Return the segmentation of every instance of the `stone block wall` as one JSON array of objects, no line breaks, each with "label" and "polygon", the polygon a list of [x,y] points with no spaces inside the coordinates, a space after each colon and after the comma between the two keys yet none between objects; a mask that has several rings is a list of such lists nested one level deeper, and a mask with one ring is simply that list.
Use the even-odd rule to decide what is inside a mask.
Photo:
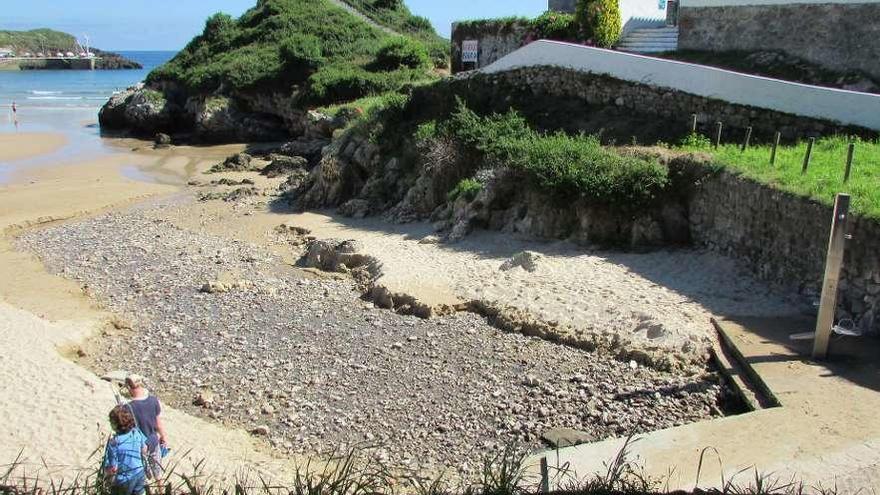
[{"label": "stone block wall", "polygon": [[[730,173],[725,173],[703,179],[689,202],[689,216],[692,240],[696,243],[743,261],[762,279],[796,287],[800,292],[818,300],[821,293],[833,208],[814,201],[779,191]],[[880,222],[851,215],[847,230],[854,237],[847,244],[840,286],[838,318],[852,318],[863,331],[880,331],[880,263]]]},{"label": "stone block wall", "polygon": [[698,6],[703,2],[686,2],[681,5],[679,13],[679,48],[687,50],[725,51],[736,50],[754,51],[765,50],[779,50],[837,71],[860,70],[875,78],[880,77],[880,3],[797,3],[756,5]]},{"label": "stone block wall", "polygon": [[[453,73],[482,68],[509,54],[523,46],[529,31],[528,23],[517,21],[474,21],[476,22],[457,23],[453,24],[451,39],[452,47],[451,52]],[[464,40],[477,40],[479,44],[479,55],[477,64],[462,62],[462,44]]]}]

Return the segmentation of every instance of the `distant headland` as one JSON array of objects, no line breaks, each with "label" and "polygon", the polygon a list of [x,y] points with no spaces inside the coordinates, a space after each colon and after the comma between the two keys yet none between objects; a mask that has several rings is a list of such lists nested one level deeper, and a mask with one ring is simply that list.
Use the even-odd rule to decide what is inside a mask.
[{"label": "distant headland", "polygon": [[142,65],[118,54],[97,49],[90,46],[88,40],[81,41],[69,34],[49,29],[36,29],[28,31],[0,31],[0,70],[88,70],[141,69]]}]

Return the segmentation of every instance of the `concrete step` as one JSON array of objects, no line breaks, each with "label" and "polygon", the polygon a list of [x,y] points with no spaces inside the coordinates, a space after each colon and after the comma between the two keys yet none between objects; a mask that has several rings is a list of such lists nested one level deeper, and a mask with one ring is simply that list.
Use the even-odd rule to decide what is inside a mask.
[{"label": "concrete step", "polygon": [[649,30],[636,30],[626,34],[626,38],[634,39],[649,38],[659,37],[662,38],[678,38],[679,34],[678,31],[671,31]]},{"label": "concrete step", "polygon": [[675,51],[675,49],[665,48],[642,48],[636,49],[622,48],[618,48],[619,51],[633,53],[640,53],[644,54],[651,53],[665,53]]},{"label": "concrete step", "polygon": [[618,45],[618,49],[630,49],[653,48],[661,48],[673,50],[677,49],[677,43],[667,43],[623,43]]},{"label": "concrete step", "polygon": [[677,27],[664,27],[662,28],[642,28],[636,29],[630,32],[618,43],[617,47],[619,50],[637,53],[659,53],[673,51],[677,50],[679,32]]}]

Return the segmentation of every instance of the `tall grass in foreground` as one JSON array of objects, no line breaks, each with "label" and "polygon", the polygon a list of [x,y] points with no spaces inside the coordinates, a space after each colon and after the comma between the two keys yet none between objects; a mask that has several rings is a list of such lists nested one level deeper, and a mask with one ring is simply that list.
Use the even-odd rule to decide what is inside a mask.
[{"label": "tall grass in foreground", "polygon": [[[825,204],[832,204],[836,193],[849,193],[852,197],[852,208],[855,213],[880,220],[880,142],[842,136],[819,138],[814,146],[810,165],[806,173],[801,173],[808,142],[803,141],[791,146],[779,146],[775,165],[770,165],[771,145],[752,146],[742,152],[739,144],[722,144],[717,150],[713,148],[709,140],[701,136],[690,136],[679,147],[686,151],[699,151],[711,154],[717,163],[755,180],[785,191],[817,200]],[[851,177],[848,183],[844,183],[844,177],[848,146],[850,142],[855,142],[855,152]]]},{"label": "tall grass in foreground", "polygon": [[[367,450],[355,448],[316,463],[310,460],[296,466],[290,482],[284,483],[272,482],[253,470],[241,469],[231,480],[221,481],[205,473],[205,460],[197,462],[185,474],[178,464],[170,467],[161,485],[147,487],[147,495],[452,495],[530,495],[540,493],[541,479],[530,468],[525,450],[509,446],[496,454],[485,457],[475,482],[455,482],[442,474],[429,479],[417,473],[392,470],[371,456]],[[552,467],[548,478],[554,493],[570,495],[586,494],[655,494],[664,493],[687,494],[681,491],[669,491],[662,478],[653,478],[646,475],[642,466],[632,459],[631,449],[634,441],[631,436],[612,460],[606,463],[604,471],[581,478],[566,465]],[[11,463],[0,467],[0,495],[112,495],[99,468],[95,467],[65,482],[41,477],[49,468],[45,464],[30,465],[20,456]],[[706,490],[696,489],[690,493],[712,495],[799,495],[803,494],[832,495],[837,493],[836,488],[810,487],[794,479],[787,480],[749,470],[744,470],[729,479],[722,477],[718,488]],[[723,464],[716,450],[709,447],[700,457],[696,485],[701,483],[701,473],[708,454],[714,452],[723,473]],[[749,478],[741,484],[739,478]],[[550,452],[548,458],[556,457]]]}]

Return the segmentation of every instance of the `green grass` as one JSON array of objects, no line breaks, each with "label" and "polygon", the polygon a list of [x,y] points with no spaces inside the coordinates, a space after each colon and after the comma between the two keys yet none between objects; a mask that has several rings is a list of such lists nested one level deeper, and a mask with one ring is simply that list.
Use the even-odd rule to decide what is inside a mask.
[{"label": "green grass", "polygon": [[[396,38],[327,0],[262,0],[238,19],[222,14],[217,14],[208,19],[203,33],[192,40],[173,60],[151,72],[146,82],[175,81],[191,92],[276,91],[293,93],[301,105],[319,105],[351,100],[399,89],[406,84],[436,78],[431,67],[386,67],[376,63],[379,52]],[[422,46],[432,30],[429,24],[423,24],[411,40],[412,45],[420,45],[419,53],[430,52],[430,46]],[[403,16],[408,12],[403,5],[389,10]]]},{"label": "green grass", "polygon": [[849,193],[852,197],[852,211],[866,217],[880,220],[880,142],[855,139],[856,145],[851,177],[849,183],[843,183],[848,144],[851,138],[839,136],[818,139],[814,146],[810,165],[806,174],[801,173],[807,145],[805,141],[793,146],[779,146],[775,167],[770,165],[771,147],[766,145],[751,147],[744,152],[740,152],[740,146],[732,144],[721,145],[718,150],[713,149],[707,140],[693,140],[678,147],[683,150],[707,152],[713,156],[717,164],[755,180],[781,190],[817,200],[824,204],[833,204],[836,193]]}]

